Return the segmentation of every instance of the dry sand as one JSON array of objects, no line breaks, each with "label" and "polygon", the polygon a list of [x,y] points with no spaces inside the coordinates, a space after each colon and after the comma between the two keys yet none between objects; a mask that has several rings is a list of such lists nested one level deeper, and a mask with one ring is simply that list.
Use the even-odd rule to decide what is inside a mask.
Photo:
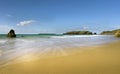
[{"label": "dry sand", "polygon": [[[74,51],[74,54],[69,55],[65,56],[55,57],[54,56],[42,59],[36,60],[32,60],[28,62],[23,62],[9,65],[0,68],[0,74],[120,74],[120,42],[113,42],[113,43],[97,46],[92,46],[83,48],[82,47],[83,51],[79,50]],[[30,56],[32,57],[28,57],[33,59],[34,57]],[[82,49],[80,48],[73,48],[76,49]]]}]

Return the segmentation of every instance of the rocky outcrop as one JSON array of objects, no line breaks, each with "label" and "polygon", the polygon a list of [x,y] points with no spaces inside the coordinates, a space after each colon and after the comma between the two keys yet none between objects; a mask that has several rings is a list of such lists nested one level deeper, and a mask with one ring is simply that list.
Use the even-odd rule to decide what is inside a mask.
[{"label": "rocky outcrop", "polygon": [[92,34],[97,35],[96,31],[95,33]]},{"label": "rocky outcrop", "polygon": [[120,37],[120,31],[118,31],[115,33],[115,37]]},{"label": "rocky outcrop", "polygon": [[118,31],[120,31],[120,29],[118,29],[116,30],[108,31],[104,31],[100,34],[103,35],[113,35]]},{"label": "rocky outcrop", "polygon": [[92,35],[93,33],[89,31],[70,31],[72,32],[67,32],[63,34],[65,35]]},{"label": "rocky outcrop", "polygon": [[7,35],[7,37],[11,38],[15,38],[16,36],[15,32],[12,28]]}]

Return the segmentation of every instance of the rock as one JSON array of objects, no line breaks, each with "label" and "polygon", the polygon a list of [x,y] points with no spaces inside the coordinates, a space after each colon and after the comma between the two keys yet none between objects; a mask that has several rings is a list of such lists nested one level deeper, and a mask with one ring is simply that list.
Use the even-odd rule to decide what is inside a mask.
[{"label": "rock", "polygon": [[103,35],[114,35],[116,33],[112,31],[104,31],[100,34]]},{"label": "rock", "polygon": [[115,33],[115,37],[120,37],[120,31],[118,31]]},{"label": "rock", "polygon": [[93,33],[89,31],[69,31],[71,32],[62,33],[65,35],[92,35]]},{"label": "rock", "polygon": [[96,31],[94,34],[95,35],[97,35]]},{"label": "rock", "polygon": [[103,35],[113,35],[118,31],[120,31],[120,29],[115,29],[117,30],[108,31],[104,31],[100,34]]},{"label": "rock", "polygon": [[15,31],[12,29],[11,29],[8,34],[7,37],[11,38],[15,38],[16,36]]}]

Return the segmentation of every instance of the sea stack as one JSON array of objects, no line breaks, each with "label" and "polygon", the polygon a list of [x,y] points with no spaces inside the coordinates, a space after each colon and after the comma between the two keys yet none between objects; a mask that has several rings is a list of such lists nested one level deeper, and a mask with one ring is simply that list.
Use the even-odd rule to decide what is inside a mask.
[{"label": "sea stack", "polygon": [[8,34],[7,37],[11,38],[15,38],[16,36],[15,31],[12,29],[11,29]]}]

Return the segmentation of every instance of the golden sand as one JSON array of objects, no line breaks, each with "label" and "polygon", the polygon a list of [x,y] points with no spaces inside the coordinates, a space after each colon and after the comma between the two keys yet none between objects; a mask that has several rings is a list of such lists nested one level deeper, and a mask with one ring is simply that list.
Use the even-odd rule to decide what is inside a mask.
[{"label": "golden sand", "polygon": [[[69,55],[65,56],[55,57],[54,56],[42,59],[27,62],[23,62],[9,65],[0,68],[0,74],[120,74],[120,42],[114,42],[116,43],[112,43],[104,45],[96,46],[92,46],[84,48],[83,49],[82,47],[83,51],[78,50],[74,51],[74,54]],[[25,56],[26,59],[31,57],[32,59],[35,57],[29,56]],[[73,48],[76,49],[82,49],[80,48]]]}]

